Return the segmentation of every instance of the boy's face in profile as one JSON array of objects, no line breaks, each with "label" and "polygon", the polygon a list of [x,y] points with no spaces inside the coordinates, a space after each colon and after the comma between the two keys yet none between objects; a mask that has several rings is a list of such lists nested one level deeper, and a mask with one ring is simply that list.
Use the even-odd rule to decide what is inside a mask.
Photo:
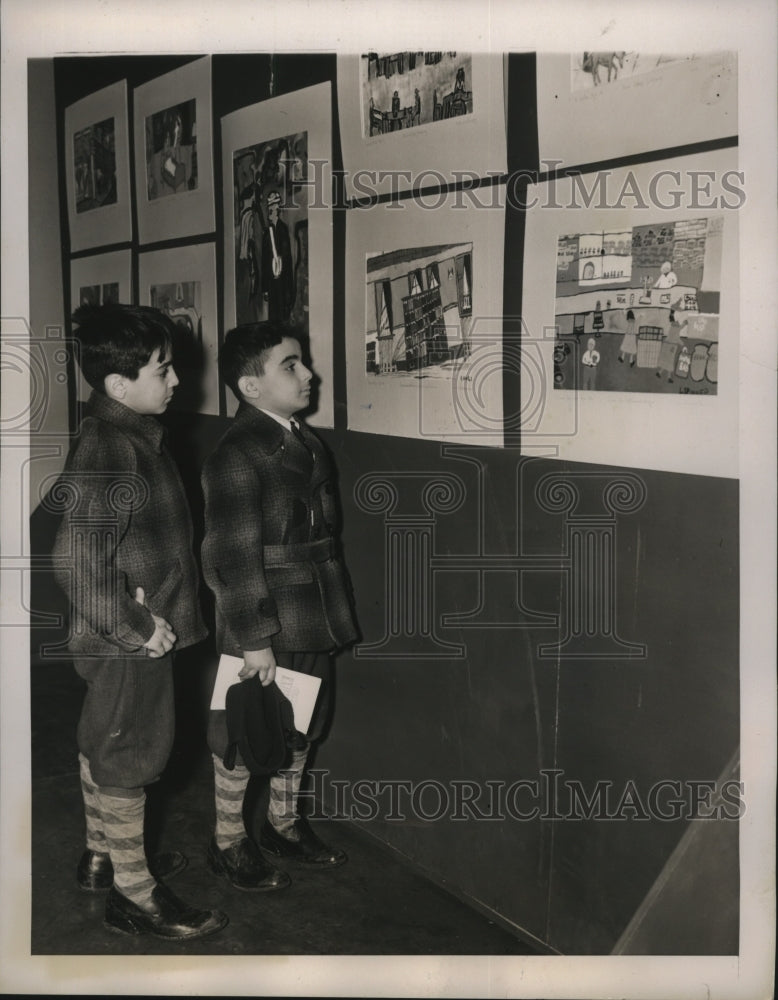
[{"label": "boy's face in profile", "polygon": [[263,374],[249,377],[249,382],[256,383],[256,395],[248,396],[248,402],[257,407],[268,410],[287,419],[308,406],[310,399],[312,372],[303,364],[300,345],[297,339],[286,337],[263,355]]},{"label": "boy's face in profile", "polygon": [[117,398],[125,405],[139,414],[160,414],[165,411],[172,398],[173,392],[179,382],[170,359],[162,360],[160,349],[155,349],[148,362],[139,371],[138,376],[135,380],[123,379],[122,395]]}]

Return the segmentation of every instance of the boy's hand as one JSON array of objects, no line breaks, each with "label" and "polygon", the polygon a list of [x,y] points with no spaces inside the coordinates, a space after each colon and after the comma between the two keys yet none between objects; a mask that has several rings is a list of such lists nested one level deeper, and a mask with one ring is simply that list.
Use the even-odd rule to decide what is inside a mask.
[{"label": "boy's hand", "polygon": [[[147,656],[154,658],[160,658],[170,651],[175,644],[177,637],[169,623],[164,619],[150,612],[154,621],[155,631],[143,647],[149,650]],[[137,587],[135,595],[135,600],[142,605],[145,605],[145,593],[142,587]]]},{"label": "boy's hand", "polygon": [[258,674],[262,686],[267,686],[275,680],[276,662],[272,647],[261,650],[243,652],[244,664],[238,675],[242,681]]}]

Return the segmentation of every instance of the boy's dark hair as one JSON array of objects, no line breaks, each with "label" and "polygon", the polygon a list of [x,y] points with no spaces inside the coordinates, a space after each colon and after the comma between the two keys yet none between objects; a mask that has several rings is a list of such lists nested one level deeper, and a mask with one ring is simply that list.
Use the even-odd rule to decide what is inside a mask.
[{"label": "boy's dark hair", "polygon": [[159,349],[161,362],[171,354],[175,323],[163,313],[153,308],[112,303],[100,306],[84,305],[75,310],[72,320],[79,328],[73,332],[80,349],[79,363],[85,379],[94,389],[104,392],[104,378],[113,373],[135,380],[141,368],[147,364],[155,350]]},{"label": "boy's dark hair", "polygon": [[248,375],[261,375],[264,371],[264,355],[287,337],[295,339],[302,344],[304,340],[303,334],[292,326],[270,321],[240,325],[228,331],[219,353],[219,370],[222,379],[239,401],[243,398],[238,385],[239,378]]}]

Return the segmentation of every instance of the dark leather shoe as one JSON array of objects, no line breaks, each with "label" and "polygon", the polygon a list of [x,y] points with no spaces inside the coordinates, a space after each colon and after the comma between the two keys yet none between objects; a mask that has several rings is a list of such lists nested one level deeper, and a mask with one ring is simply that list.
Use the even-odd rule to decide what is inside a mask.
[{"label": "dark leather shoe", "polygon": [[[86,891],[97,891],[109,889],[112,885],[114,873],[112,864],[108,853],[86,850],[80,859],[77,869],[77,879],[79,887]],[[184,855],[178,852],[168,852],[154,856],[149,863],[150,873],[158,880],[171,877],[186,868],[188,861]]]},{"label": "dark leather shoe", "polygon": [[244,838],[241,842],[221,851],[213,838],[208,848],[207,861],[211,870],[216,874],[227,878],[234,888],[245,891],[273,891],[287,887],[291,881],[288,875],[267,862],[253,842],[248,838]]},{"label": "dark leather shoe", "polygon": [[228,922],[227,916],[219,910],[198,910],[182,902],[166,886],[158,884],[152,892],[152,902],[148,908],[139,906],[122,895],[115,887],[111,888],[106,903],[104,925],[110,929],[133,935],[150,934],[160,938],[182,940],[204,936],[221,930]]},{"label": "dark leather shoe", "polygon": [[311,829],[306,820],[301,818],[296,821],[290,831],[291,836],[285,836],[278,833],[269,821],[264,822],[260,835],[260,845],[263,849],[280,858],[298,863],[312,868],[327,869],[338,867],[348,860],[345,852],[328,846],[321,841]]}]

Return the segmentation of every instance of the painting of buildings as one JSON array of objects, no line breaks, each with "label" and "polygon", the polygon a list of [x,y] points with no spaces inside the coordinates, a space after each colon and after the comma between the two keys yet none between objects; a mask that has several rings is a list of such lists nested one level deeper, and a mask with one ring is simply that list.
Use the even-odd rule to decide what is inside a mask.
[{"label": "painting of buildings", "polygon": [[628,228],[583,232],[560,236],[557,242],[554,365],[554,389],[693,394],[716,394],[718,379],[719,304],[723,222],[719,215],[651,224],[643,223]]},{"label": "painting of buildings", "polygon": [[361,57],[360,75],[362,96],[363,136],[367,138],[471,114],[473,110],[472,55],[453,52],[401,52],[392,54],[369,53]]},{"label": "painting of buildings", "polygon": [[397,250],[369,255],[366,264],[366,320],[365,361],[367,374],[381,377],[410,374],[414,377],[449,377],[471,353],[470,328],[472,321],[472,242]]}]

